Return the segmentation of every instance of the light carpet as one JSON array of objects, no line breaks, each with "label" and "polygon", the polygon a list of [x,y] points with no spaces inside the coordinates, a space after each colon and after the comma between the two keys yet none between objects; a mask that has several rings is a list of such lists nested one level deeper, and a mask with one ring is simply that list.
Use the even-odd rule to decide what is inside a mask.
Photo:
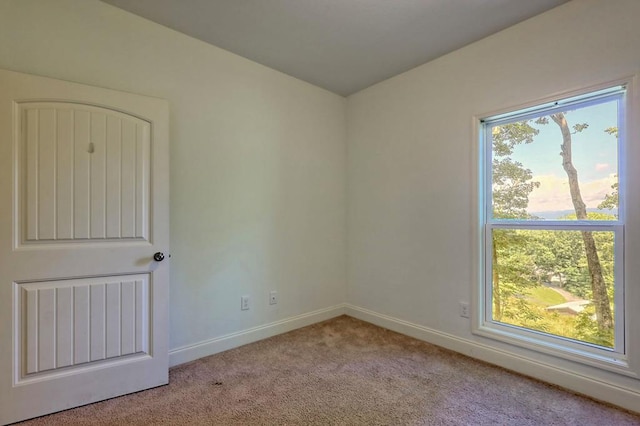
[{"label": "light carpet", "polygon": [[598,425],[640,425],[640,416],[504,370],[415,339],[345,316],[337,318],[172,368],[169,385],[31,420],[23,425],[248,425]]}]

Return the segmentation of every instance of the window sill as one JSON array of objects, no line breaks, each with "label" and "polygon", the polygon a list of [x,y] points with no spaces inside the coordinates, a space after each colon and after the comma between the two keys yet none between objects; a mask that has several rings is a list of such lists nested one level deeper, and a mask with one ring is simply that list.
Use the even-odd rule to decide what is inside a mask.
[{"label": "window sill", "polygon": [[596,347],[593,348],[573,341],[568,344],[567,339],[557,338],[533,331],[524,330],[519,328],[497,323],[489,323],[474,327],[473,334],[499,341],[518,347],[553,356],[576,363],[582,364],[634,378],[640,377],[636,371],[632,370],[628,362],[628,356]]}]

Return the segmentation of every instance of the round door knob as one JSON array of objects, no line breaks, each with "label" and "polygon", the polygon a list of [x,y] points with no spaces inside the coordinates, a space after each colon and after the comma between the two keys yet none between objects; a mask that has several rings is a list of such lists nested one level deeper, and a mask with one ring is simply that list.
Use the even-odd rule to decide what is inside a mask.
[{"label": "round door knob", "polygon": [[156,252],[153,256],[153,258],[154,260],[159,262],[163,260],[164,260],[165,256],[162,252]]}]

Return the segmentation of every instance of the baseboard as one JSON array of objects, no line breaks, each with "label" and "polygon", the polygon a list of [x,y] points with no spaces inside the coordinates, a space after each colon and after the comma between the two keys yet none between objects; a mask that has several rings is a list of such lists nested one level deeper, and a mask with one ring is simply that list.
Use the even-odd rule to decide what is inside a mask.
[{"label": "baseboard", "polygon": [[259,326],[189,345],[170,350],[169,353],[169,363],[171,367],[231,349],[280,334],[336,317],[345,314],[345,304],[340,304],[331,307],[307,313]]},{"label": "baseboard", "polygon": [[355,306],[347,303],[344,309],[346,314],[353,317],[393,331],[419,339],[521,374],[549,383],[557,385],[583,395],[624,408],[638,413],[640,405],[640,393],[635,390],[607,382],[600,379],[564,369],[526,357],[472,341],[409,322]]}]

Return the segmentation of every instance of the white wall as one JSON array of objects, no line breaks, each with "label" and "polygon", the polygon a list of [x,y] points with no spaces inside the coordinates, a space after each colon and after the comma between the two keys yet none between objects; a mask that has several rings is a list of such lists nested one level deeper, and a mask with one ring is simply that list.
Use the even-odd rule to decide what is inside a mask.
[{"label": "white wall", "polygon": [[[555,94],[617,79],[640,71],[640,0],[575,0],[544,14],[429,63],[348,97],[348,300],[357,316],[518,370],[636,410],[640,407],[640,381],[522,350],[472,335],[470,321],[458,315],[458,301],[472,301],[472,290],[477,281],[474,275],[474,154],[477,146],[473,131],[473,116],[519,105]],[[627,275],[631,336],[637,336],[640,275],[636,266],[634,275]],[[637,187],[631,221],[636,225],[629,243],[639,248]],[[631,363],[640,368],[640,348],[635,337]],[[563,371],[572,371],[575,375],[563,375]]]},{"label": "white wall", "polygon": [[[14,70],[164,98],[170,102],[171,172],[171,349],[175,349],[338,305],[346,300],[345,231],[345,99],[341,97],[140,18],[96,0],[3,0],[0,4],[0,68]],[[174,363],[226,347],[207,344],[194,352],[180,355]],[[240,295],[251,295],[251,310],[240,312]],[[268,306],[268,293],[272,288],[279,291],[279,304]],[[265,336],[265,330],[244,340]]]}]

